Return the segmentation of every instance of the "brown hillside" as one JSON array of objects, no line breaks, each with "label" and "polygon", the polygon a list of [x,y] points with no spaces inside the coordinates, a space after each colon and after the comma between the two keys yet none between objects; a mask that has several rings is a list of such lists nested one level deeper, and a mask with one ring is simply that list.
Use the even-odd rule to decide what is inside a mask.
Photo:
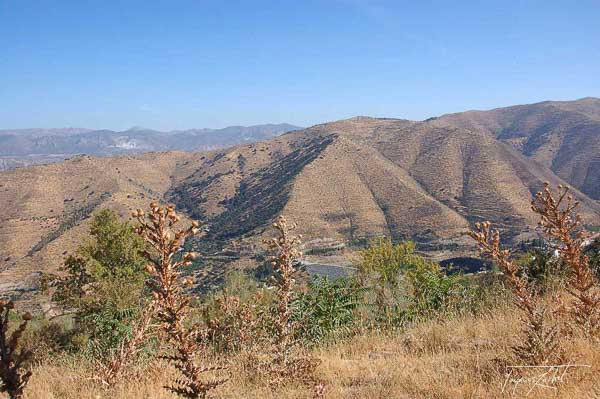
[{"label": "brown hillside", "polygon": [[[299,223],[309,243],[327,241],[350,241],[382,234],[429,243],[450,239],[460,242],[460,234],[470,221],[489,219],[517,234],[536,223],[529,202],[532,194],[541,188],[544,181],[559,184],[563,182],[551,172],[485,132],[399,120],[360,117],[318,126],[285,135],[276,140],[214,153],[210,162],[171,189],[169,198],[197,217],[207,219],[210,226],[209,240],[224,242],[249,236],[252,242],[275,216],[283,212]],[[582,193],[574,192],[584,203],[583,212],[591,223],[597,223],[600,207]]]},{"label": "brown hillside", "polygon": [[[542,150],[530,157],[517,150],[514,143],[483,125],[491,119],[476,114],[481,126],[465,128],[457,122],[439,121],[418,122],[360,117],[316,126],[287,134],[268,141],[202,153],[171,152],[112,158],[77,157],[62,163],[0,173],[0,205],[4,210],[0,220],[0,292],[29,297],[28,291],[35,290],[41,271],[56,271],[66,255],[74,250],[86,234],[86,219],[97,209],[110,206],[126,218],[132,209],[145,206],[152,200],[172,202],[192,217],[204,221],[207,228],[206,236],[194,245],[205,254],[218,255],[223,248],[246,248],[246,253],[257,249],[265,229],[276,216],[283,213],[299,223],[307,249],[363,242],[374,236],[387,235],[399,239],[409,238],[418,242],[422,250],[434,251],[439,258],[455,256],[473,249],[462,234],[469,224],[486,218],[505,229],[504,238],[526,238],[534,236],[535,218],[529,206],[531,195],[541,188],[544,181],[558,184],[565,183],[541,162],[535,162]],[[589,225],[600,225],[600,204],[575,189],[574,194],[582,203],[582,214]],[[577,174],[592,175],[580,163],[567,163]],[[587,106],[582,118],[594,119],[593,106]],[[556,114],[547,114],[552,123],[568,123],[553,120]],[[571,104],[564,108],[571,118]],[[563,139],[562,152],[568,148]]]},{"label": "brown hillside", "polygon": [[577,101],[554,102],[550,101],[528,105],[523,105],[484,111],[472,111],[442,116],[429,123],[436,125],[449,125],[467,129],[491,133],[497,138],[510,144],[522,153],[554,171],[556,174],[594,199],[600,199],[600,98],[585,98]]},{"label": "brown hillside", "polygon": [[41,271],[55,271],[60,265],[65,255],[75,249],[87,232],[84,221],[97,209],[104,207],[113,208],[125,217],[136,207],[145,206],[150,199],[161,199],[170,184],[170,175],[177,167],[177,162],[191,158],[189,153],[165,153],[113,158],[94,158],[83,156],[60,163],[0,173],[0,201],[3,211],[0,221],[0,292],[21,294],[33,289]]}]

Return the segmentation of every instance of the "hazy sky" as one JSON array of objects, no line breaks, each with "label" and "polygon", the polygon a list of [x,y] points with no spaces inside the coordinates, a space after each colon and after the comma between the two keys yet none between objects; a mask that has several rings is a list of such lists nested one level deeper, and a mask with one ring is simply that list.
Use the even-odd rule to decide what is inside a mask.
[{"label": "hazy sky", "polygon": [[587,96],[600,96],[600,1],[379,1],[357,0],[230,1],[78,0],[0,0],[0,128],[76,126],[80,127],[124,129],[134,125],[165,129],[287,122],[305,126],[321,122],[361,115],[424,119],[430,116],[476,108],[481,109],[552,99],[574,99]]}]

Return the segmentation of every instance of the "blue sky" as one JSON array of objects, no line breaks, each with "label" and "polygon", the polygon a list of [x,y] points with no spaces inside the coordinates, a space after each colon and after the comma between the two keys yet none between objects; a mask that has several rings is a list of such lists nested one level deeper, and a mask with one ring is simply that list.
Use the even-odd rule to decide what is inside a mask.
[{"label": "blue sky", "polygon": [[81,126],[95,128],[126,129],[134,124],[157,129],[174,129],[287,122],[304,126],[359,115],[395,117],[419,120],[449,112],[496,107],[552,99],[571,99],[600,95],[600,1],[379,1],[357,0],[234,1],[76,0],[0,0],[0,128]]}]

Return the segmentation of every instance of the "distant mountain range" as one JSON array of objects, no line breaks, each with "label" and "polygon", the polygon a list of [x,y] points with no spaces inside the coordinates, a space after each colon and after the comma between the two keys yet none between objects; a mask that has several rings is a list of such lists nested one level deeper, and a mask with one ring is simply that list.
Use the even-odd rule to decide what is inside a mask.
[{"label": "distant mountain range", "polygon": [[[178,151],[110,157],[78,156],[64,162],[0,172],[0,270],[0,291],[25,296],[35,292],[40,271],[55,271],[87,234],[87,221],[96,209],[112,208],[125,217],[135,208],[146,208],[150,201],[174,203],[183,214],[202,221],[207,228],[205,236],[189,245],[203,254],[233,253],[243,257],[259,253],[271,222],[281,213],[298,223],[307,253],[321,254],[334,248],[364,244],[376,236],[415,240],[420,250],[441,261],[477,254],[472,241],[463,234],[476,221],[489,220],[502,230],[503,239],[515,242],[539,237],[535,228],[538,219],[529,206],[532,195],[547,182],[572,186],[572,195],[581,203],[580,210],[585,226],[600,229],[600,99],[587,98],[569,102],[545,102],[484,111],[471,111],[419,121],[385,118],[358,117],[313,126],[254,143],[196,153]],[[232,128],[219,134],[197,131],[159,133],[136,129],[121,133],[71,132],[53,138],[78,139],[80,153],[108,136],[112,151],[143,151],[150,148],[195,150],[276,136],[283,127],[273,127],[256,131]],[[215,277],[227,267],[215,266]],[[149,145],[151,138],[161,144]]]},{"label": "distant mountain range", "polygon": [[220,129],[194,129],[163,132],[137,127],[125,131],[97,130],[77,128],[0,130],[0,170],[40,163],[46,163],[59,161],[78,154],[86,154],[96,156],[107,156],[123,154],[176,150],[199,151],[220,148],[272,138],[289,131],[301,129],[300,127],[287,124],[266,124],[253,126],[233,126]]}]

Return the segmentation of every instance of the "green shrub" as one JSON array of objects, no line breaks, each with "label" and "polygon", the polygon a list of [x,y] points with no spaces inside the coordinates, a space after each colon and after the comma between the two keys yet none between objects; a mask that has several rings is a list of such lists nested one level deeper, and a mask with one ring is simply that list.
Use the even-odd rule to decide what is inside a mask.
[{"label": "green shrub", "polygon": [[466,311],[472,311],[477,308],[481,300],[481,291],[479,286],[472,280],[460,274],[447,275],[440,267],[437,262],[429,261],[422,258],[416,257],[411,264],[410,269],[405,272],[405,281],[407,288],[407,307],[400,312],[408,321],[417,318],[442,317],[452,315]]},{"label": "green shrub", "polygon": [[292,304],[294,321],[299,325],[297,333],[300,339],[312,342],[319,342],[333,334],[348,333],[357,318],[356,309],[363,303],[364,289],[360,287],[354,279],[348,278],[339,278],[332,281],[326,277],[317,277],[309,282],[307,291],[299,294]]},{"label": "green shrub", "polygon": [[411,242],[405,242],[394,245],[390,239],[385,239],[381,238],[372,242],[370,246],[360,252],[360,260],[358,264],[358,274],[359,280],[364,287],[369,289],[375,294],[374,303],[377,310],[377,318],[382,319],[389,319],[391,315],[390,311],[398,305],[397,299],[399,298],[401,291],[400,277],[403,270],[408,270],[415,259],[415,244]]},{"label": "green shrub", "polygon": [[[415,253],[415,243],[405,242],[394,245],[391,240],[379,239],[361,253],[361,260],[359,264],[359,279],[364,286],[375,294],[374,307],[376,311],[373,321],[394,326],[421,318],[444,317],[466,311],[473,311],[481,307],[486,292],[476,279],[466,277],[460,274],[447,275],[438,263],[419,256]],[[366,301],[368,306],[369,302],[368,295]]]},{"label": "green shrub", "polygon": [[76,255],[68,256],[61,270],[67,275],[56,279],[50,284],[54,286],[53,299],[64,307],[75,311],[75,324],[73,334],[74,342],[85,345],[79,349],[98,351],[113,348],[128,334],[131,322],[138,318],[141,305],[145,301],[144,284],[146,273],[144,269],[145,262],[139,253],[145,250],[145,245],[130,223],[121,221],[113,211],[106,209],[95,214],[90,224],[90,236],[77,250]]},{"label": "green shrub", "polygon": [[515,261],[524,275],[526,275],[529,283],[540,293],[544,293],[559,284],[567,277],[567,271],[559,257],[554,256],[553,251],[549,248],[535,248],[516,257]]},{"label": "green shrub", "polygon": [[86,345],[83,349],[83,353],[90,358],[95,359],[107,354],[116,349],[123,340],[131,334],[133,321],[137,320],[139,316],[139,308],[119,309],[112,303],[108,303],[95,311],[81,315],[79,321],[85,328],[88,338],[86,341]]}]

